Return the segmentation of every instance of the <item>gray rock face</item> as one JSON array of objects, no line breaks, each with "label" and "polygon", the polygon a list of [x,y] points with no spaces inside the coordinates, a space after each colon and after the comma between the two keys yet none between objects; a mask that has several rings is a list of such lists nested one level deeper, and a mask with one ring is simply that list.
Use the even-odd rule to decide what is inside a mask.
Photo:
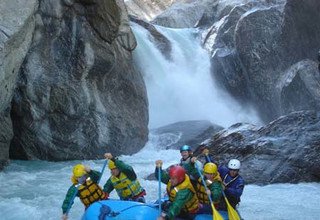
[{"label": "gray rock face", "polygon": [[216,7],[216,1],[208,0],[199,0],[197,1],[191,1],[175,3],[169,8],[152,20],[152,23],[163,26],[167,27],[176,28],[190,28],[196,26],[197,22],[201,19],[203,15],[207,10],[212,12],[212,8]]},{"label": "gray rock face", "polygon": [[297,110],[316,109],[320,109],[320,75],[317,68],[317,63],[313,61],[309,60],[304,60],[292,66],[282,77],[278,82],[277,87],[279,89],[280,99],[279,97],[280,102],[279,107],[286,113],[288,113]]},{"label": "gray rock face", "polygon": [[[243,101],[254,103],[257,107],[262,118],[266,122],[292,111],[304,109],[319,110],[319,105],[315,104],[319,99],[319,95],[315,88],[319,81],[312,63],[316,58],[320,43],[320,16],[319,12],[320,2],[313,0],[302,1],[296,0],[280,1],[255,1],[231,7],[218,5],[217,10],[216,22],[213,26],[203,22],[201,27],[206,28],[204,35],[204,45],[211,53],[212,73],[219,83],[234,96]],[[288,77],[288,71],[295,69],[300,66],[297,76],[289,80],[285,87],[282,80]],[[300,64],[309,58],[309,64]],[[306,88],[313,91],[306,92]],[[297,97],[296,93],[302,94]]]},{"label": "gray rock face", "polygon": [[10,157],[18,159],[38,159],[53,160],[88,159],[101,158],[103,153],[107,151],[117,154],[128,154],[136,152],[143,147],[147,140],[148,130],[148,105],[145,86],[141,74],[135,70],[131,57],[131,52],[136,46],[135,38],[128,25],[129,20],[125,11],[121,10],[124,6],[123,2],[106,0],[102,1],[91,0],[69,1],[41,0],[39,9],[36,14],[36,26],[32,46],[20,70],[18,86],[13,99],[12,116],[14,131],[14,136],[10,150]]},{"label": "gray rock face", "polygon": [[0,135],[0,171],[9,159],[9,148],[11,139],[13,135],[12,125],[10,117],[11,100],[13,95],[16,84],[18,71],[31,43],[34,26],[34,19],[33,14],[38,6],[37,0],[24,1],[18,0],[2,0],[0,3],[0,78],[0,118],[1,122]]},{"label": "gray rock face", "polygon": [[186,2],[195,1],[193,0],[126,0],[125,3],[128,9],[129,14],[138,17],[138,18],[146,21],[150,21],[160,14],[172,5],[177,2]]},{"label": "gray rock face", "polygon": [[196,149],[196,147],[200,145],[203,141],[209,138],[214,134],[219,131],[223,129],[222,127],[213,124],[209,121],[203,121],[187,121],[179,122],[165,126],[152,130],[152,133],[159,135],[161,144],[164,149],[178,149],[184,145],[189,145],[192,149]]},{"label": "gray rock face", "polygon": [[163,1],[155,0],[129,0],[125,2],[127,6],[130,15],[133,15],[140,18],[141,19],[148,21],[152,20],[153,18],[161,13],[172,4],[171,0],[161,0]]},{"label": "gray rock face", "polygon": [[280,118],[263,127],[258,128],[252,125],[238,124],[234,125],[229,128],[219,132],[207,143],[212,153],[219,163],[225,163],[232,158],[237,158],[242,162],[241,173],[247,183],[263,184],[276,183],[320,182],[320,137],[319,133],[320,125],[320,112],[308,111],[299,111]]}]

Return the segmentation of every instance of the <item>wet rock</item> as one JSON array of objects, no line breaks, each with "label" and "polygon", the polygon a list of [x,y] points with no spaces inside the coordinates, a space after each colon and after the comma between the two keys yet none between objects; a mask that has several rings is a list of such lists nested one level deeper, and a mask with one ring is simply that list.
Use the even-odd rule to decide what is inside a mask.
[{"label": "wet rock", "polygon": [[[179,122],[168,125],[152,130],[152,134],[153,133],[160,136],[161,145],[163,149],[180,149],[181,146],[185,145],[189,145],[193,150],[205,140],[209,138],[217,132],[223,129],[221,126],[215,125],[208,121],[203,120],[201,121],[187,121]],[[163,139],[161,139],[162,135]]]},{"label": "wet rock", "polygon": [[13,135],[13,130],[10,116],[11,102],[16,85],[18,72],[26,54],[32,41],[34,27],[35,25],[34,13],[38,5],[38,1],[32,0],[25,2],[26,1],[10,0],[4,0],[0,2],[0,12],[1,16],[0,21],[0,118],[1,122],[0,135],[0,171],[4,165],[8,163],[10,142]]},{"label": "wet rock", "polygon": [[282,117],[262,127],[257,127],[253,125],[239,123],[217,133],[207,144],[211,153],[220,164],[226,164],[229,159],[236,158],[242,162],[241,173],[247,183],[261,184],[280,183],[320,182],[320,137],[319,133],[320,125],[320,112],[310,111],[299,111]]},{"label": "wet rock", "polygon": [[145,87],[142,76],[133,66],[131,52],[136,46],[135,38],[128,24],[129,20],[125,10],[123,11],[124,3],[119,1],[109,1],[83,0],[74,2],[41,1],[39,9],[36,13],[36,25],[32,45],[20,70],[17,87],[12,104],[11,114],[14,131],[14,136],[10,149],[10,158],[17,159],[35,159],[52,160],[91,159],[101,158],[104,152],[108,151],[114,154],[130,154],[139,151],[147,141],[148,135],[148,104]]}]

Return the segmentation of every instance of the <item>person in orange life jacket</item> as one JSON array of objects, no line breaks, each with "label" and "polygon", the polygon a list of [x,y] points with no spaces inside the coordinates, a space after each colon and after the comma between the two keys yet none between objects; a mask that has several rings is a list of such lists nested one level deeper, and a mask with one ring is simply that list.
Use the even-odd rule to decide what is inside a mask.
[{"label": "person in orange life jacket", "polygon": [[104,191],[108,195],[115,189],[117,193],[121,200],[130,200],[145,203],[145,198],[146,192],[141,186],[138,180],[135,172],[131,166],[124,163],[124,162],[113,157],[111,153],[105,153],[105,158],[109,160],[108,166],[111,171],[111,175],[104,186]]},{"label": "person in orange life jacket", "polygon": [[200,175],[198,173],[198,176],[196,190],[198,198],[201,204],[198,214],[212,214],[213,211],[210,202],[209,195],[216,208],[217,208],[219,203],[221,199],[223,187],[222,189],[222,181],[220,175],[219,176],[217,165],[209,162],[204,165],[203,172],[203,177],[207,187],[207,191],[204,186]]},{"label": "person in orange life jacket", "polygon": [[[180,147],[180,151],[181,157],[179,165],[183,167],[186,171],[187,174],[189,175],[190,179],[194,185],[195,187],[196,183],[196,178],[194,177],[198,175],[196,170],[194,169],[193,168],[194,164],[193,163],[195,162],[191,162],[191,159],[194,158],[193,155],[193,153],[190,146],[186,145],[182,145],[184,146]],[[201,162],[197,160],[194,160],[197,164],[200,169],[202,169],[203,166]]]},{"label": "person in orange life jacket", "polygon": [[[245,183],[243,178],[239,175],[239,172],[241,165],[240,161],[236,159],[231,159],[228,163],[228,167],[222,166],[219,167],[219,172],[222,179],[222,182],[224,187],[224,191],[227,198],[232,207],[235,208],[239,204],[241,195],[242,195]],[[227,208],[224,200],[221,200],[221,202],[219,206],[219,209],[226,210]]]},{"label": "person in orange life jacket", "polygon": [[97,183],[101,175],[101,173],[81,164],[78,164],[73,167],[73,174],[71,178],[73,185],[69,189],[63,202],[62,206],[62,210],[63,214],[62,219],[64,220],[68,219],[67,213],[71,207],[73,203],[74,195],[78,196],[83,204],[84,204],[86,208],[93,203],[100,200],[107,199],[107,195],[103,191],[102,189]]},{"label": "person in orange life jacket", "polygon": [[163,163],[161,160],[157,160],[156,163],[155,175],[158,180],[158,172],[161,172],[161,182],[167,184],[166,190],[168,194],[170,203],[165,204],[164,211],[158,218],[158,220],[171,219],[169,220],[182,218],[183,219],[194,219],[195,215],[199,208],[199,202],[197,197],[196,192],[191,182],[189,177],[186,173],[185,169],[179,165],[171,166],[168,173],[161,168]]}]

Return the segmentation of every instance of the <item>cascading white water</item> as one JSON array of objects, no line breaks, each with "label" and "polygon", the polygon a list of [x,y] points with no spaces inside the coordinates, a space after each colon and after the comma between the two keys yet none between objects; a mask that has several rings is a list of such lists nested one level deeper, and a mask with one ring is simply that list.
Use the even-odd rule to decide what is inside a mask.
[{"label": "cascading white water", "polygon": [[196,29],[172,29],[157,26],[158,31],[162,33],[170,42],[172,46],[172,50],[171,54],[172,60],[168,60],[159,50],[155,44],[149,39],[153,38],[147,30],[136,24],[132,24],[135,35],[137,39],[138,45],[133,54],[135,62],[142,73],[144,77],[147,89],[149,104],[149,110],[150,120],[149,127],[153,128],[179,121],[194,120],[209,120],[216,124],[226,127],[238,122],[250,122],[255,124],[260,123],[259,119],[251,108],[242,106],[221,90],[216,85],[210,74],[210,59],[208,53],[200,46],[200,41],[197,37]]}]

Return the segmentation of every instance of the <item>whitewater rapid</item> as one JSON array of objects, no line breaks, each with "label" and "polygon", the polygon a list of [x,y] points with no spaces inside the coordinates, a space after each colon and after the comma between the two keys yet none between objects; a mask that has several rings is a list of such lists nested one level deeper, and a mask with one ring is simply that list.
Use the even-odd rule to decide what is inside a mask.
[{"label": "whitewater rapid", "polygon": [[[92,169],[101,170],[105,160],[89,160],[87,161],[51,162],[41,161],[14,161],[0,173],[0,214],[2,220],[24,220],[28,219],[37,220],[55,220],[60,219],[62,214],[61,207],[63,200],[68,189],[71,184],[70,178],[72,173],[72,167],[76,164],[82,162],[86,165],[89,165]],[[299,184],[274,184],[265,186],[247,185],[244,191],[241,204],[239,208],[242,217],[247,220],[279,220],[300,219],[317,220],[320,215],[319,203],[320,201],[320,183],[301,183]],[[144,148],[136,154],[129,156],[120,156],[120,158],[134,167],[142,185],[146,189],[147,193],[146,198],[148,202],[152,202],[156,200],[158,196],[158,182],[143,179],[154,172],[155,164],[155,160],[160,159],[164,160],[164,167],[177,163],[180,157],[179,151],[175,150],[157,150],[162,147],[158,145],[158,136],[150,135],[150,140]],[[77,197],[73,206],[70,212],[69,219],[74,220],[81,219],[84,210],[83,206]],[[105,183],[110,176],[110,172],[107,168],[101,180],[101,186]],[[111,195],[112,198],[118,198],[114,192]],[[165,185],[162,183],[162,193],[165,189]]]}]

